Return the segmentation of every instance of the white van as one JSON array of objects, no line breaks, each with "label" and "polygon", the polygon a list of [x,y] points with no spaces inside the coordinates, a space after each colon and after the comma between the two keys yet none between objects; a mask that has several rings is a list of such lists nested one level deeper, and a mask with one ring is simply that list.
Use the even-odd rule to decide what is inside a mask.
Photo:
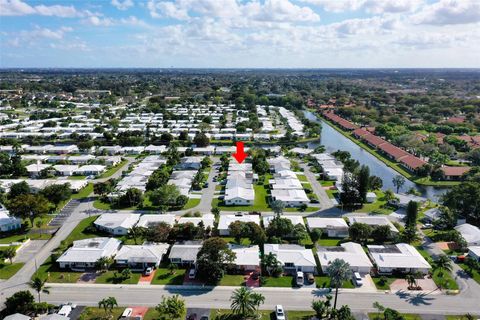
[{"label": "white van", "polygon": [[298,271],[296,277],[296,284],[299,286],[303,286],[304,284],[304,277],[303,272]]},{"label": "white van", "polygon": [[193,268],[189,270],[189,276],[188,274],[189,279],[195,279],[196,273],[196,268]]},{"label": "white van", "polygon": [[121,319],[128,318],[132,315],[133,311],[133,309],[131,308],[126,308],[122,314]]}]

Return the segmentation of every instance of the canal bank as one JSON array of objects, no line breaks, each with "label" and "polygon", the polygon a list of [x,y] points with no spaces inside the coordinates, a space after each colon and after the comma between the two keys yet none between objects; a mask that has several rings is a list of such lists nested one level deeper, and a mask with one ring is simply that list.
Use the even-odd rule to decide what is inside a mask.
[{"label": "canal bank", "polygon": [[[338,131],[330,124],[309,111],[303,111],[307,119],[321,123],[322,127],[320,142],[319,144],[311,144],[310,147],[315,147],[322,144],[329,153],[339,150],[348,151],[355,160],[359,161],[360,164],[369,166],[371,174],[381,177],[383,181],[383,190],[390,189],[395,190],[391,179],[400,174],[366,150],[348,138]],[[433,200],[438,200],[438,197],[445,193],[448,189],[448,187],[444,187],[426,186],[418,184],[406,178],[405,184],[401,191],[405,192],[413,187],[420,192],[423,196]]]}]

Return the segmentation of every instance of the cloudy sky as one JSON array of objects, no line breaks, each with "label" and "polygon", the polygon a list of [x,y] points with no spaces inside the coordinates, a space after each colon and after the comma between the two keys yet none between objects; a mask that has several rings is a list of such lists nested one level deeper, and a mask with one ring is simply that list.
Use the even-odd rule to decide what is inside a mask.
[{"label": "cloudy sky", "polygon": [[480,0],[90,0],[55,1],[51,0],[0,0],[0,67],[233,67],[300,68],[439,67],[480,67]]}]

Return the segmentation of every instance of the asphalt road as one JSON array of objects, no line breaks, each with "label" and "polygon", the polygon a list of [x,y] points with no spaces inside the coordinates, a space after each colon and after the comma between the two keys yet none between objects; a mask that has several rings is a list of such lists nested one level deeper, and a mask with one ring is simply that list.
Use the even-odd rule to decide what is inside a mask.
[{"label": "asphalt road", "polygon": [[[156,306],[160,301],[162,295],[181,294],[185,300],[189,308],[207,307],[212,308],[231,308],[229,299],[235,287],[217,287],[213,289],[197,289],[174,286],[160,286],[148,285],[144,286],[128,285],[91,285],[51,284],[50,295],[43,295],[42,299],[51,303],[62,303],[68,300],[81,305],[97,305],[99,300],[109,296],[114,296],[120,305],[127,306]],[[441,295],[436,293],[424,294],[401,292],[395,294],[373,293],[356,293],[347,289],[339,293],[338,305],[348,304],[354,312],[370,312],[375,311],[372,305],[376,300],[386,307],[393,308],[401,312],[423,314],[455,314],[459,315],[467,313],[480,314],[480,306],[477,297],[465,297],[461,295],[453,296]],[[264,294],[266,300],[260,309],[272,310],[276,304],[281,304],[288,310],[310,310],[312,299],[322,299],[326,291],[306,289],[276,288],[256,288],[254,291]]]}]

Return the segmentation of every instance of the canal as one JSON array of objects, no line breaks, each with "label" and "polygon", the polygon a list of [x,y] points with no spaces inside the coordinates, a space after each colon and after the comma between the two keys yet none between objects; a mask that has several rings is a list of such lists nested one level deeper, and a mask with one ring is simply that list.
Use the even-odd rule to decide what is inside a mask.
[{"label": "canal", "polygon": [[[310,143],[309,147],[313,148],[319,145],[323,145],[329,153],[339,150],[350,152],[351,156],[358,161],[362,165],[368,165],[371,174],[382,178],[383,182],[383,190],[390,189],[395,190],[392,180],[395,176],[399,175],[396,171],[389,167],[381,161],[343,135],[322,119],[319,119],[316,115],[309,111],[304,111],[306,118],[312,121],[318,122],[322,124],[321,139],[319,143]],[[436,187],[419,185],[407,179],[401,191],[404,192],[412,188],[417,189],[423,196],[433,200],[438,200],[438,197],[446,192],[449,188],[440,188]]]}]

